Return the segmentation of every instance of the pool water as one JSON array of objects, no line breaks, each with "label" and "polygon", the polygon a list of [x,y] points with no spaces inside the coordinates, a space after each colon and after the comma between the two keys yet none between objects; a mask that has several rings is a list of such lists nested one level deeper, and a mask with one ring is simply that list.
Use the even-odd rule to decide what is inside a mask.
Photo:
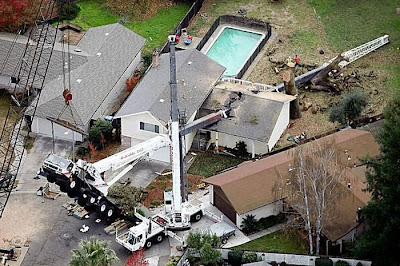
[{"label": "pool water", "polygon": [[231,28],[227,27],[223,29],[223,30],[212,45],[210,49],[205,54],[212,59],[227,68],[225,72],[224,72],[223,76],[228,76],[235,77],[239,72],[246,62],[247,60],[256,48],[263,35],[257,33]]}]

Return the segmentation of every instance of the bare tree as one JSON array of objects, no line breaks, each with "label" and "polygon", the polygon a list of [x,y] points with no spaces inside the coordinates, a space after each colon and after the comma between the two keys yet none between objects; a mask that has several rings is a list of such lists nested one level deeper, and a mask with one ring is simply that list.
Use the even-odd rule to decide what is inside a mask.
[{"label": "bare tree", "polygon": [[345,167],[339,163],[339,154],[334,143],[321,143],[316,141],[311,144],[297,147],[292,155],[294,166],[289,168],[290,174],[287,183],[287,188],[288,202],[295,211],[300,214],[304,221],[303,225],[308,235],[309,247],[309,253],[314,254],[313,244],[316,243],[315,253],[319,255],[321,235],[326,221],[332,218],[331,213],[333,212],[334,204],[342,194],[345,189],[341,184],[345,171]]}]

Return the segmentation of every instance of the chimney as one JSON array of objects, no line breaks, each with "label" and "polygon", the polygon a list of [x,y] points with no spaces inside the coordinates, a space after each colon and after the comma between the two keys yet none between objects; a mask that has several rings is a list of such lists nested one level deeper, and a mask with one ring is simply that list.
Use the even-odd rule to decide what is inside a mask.
[{"label": "chimney", "polygon": [[155,68],[159,65],[159,53],[157,49],[156,48],[153,52],[152,57],[152,67]]}]

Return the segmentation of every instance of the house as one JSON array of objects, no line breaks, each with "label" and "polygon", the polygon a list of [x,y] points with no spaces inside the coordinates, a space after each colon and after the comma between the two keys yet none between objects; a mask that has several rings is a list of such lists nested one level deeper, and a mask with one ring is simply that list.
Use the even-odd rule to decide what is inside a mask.
[{"label": "house", "polygon": [[[83,135],[79,133],[67,134],[69,129],[49,121],[47,117],[58,118],[75,125],[83,131],[88,132],[91,121],[95,120],[104,115],[112,115],[112,104],[125,88],[125,80],[131,76],[141,60],[141,50],[145,43],[145,39],[120,24],[117,23],[98,27],[90,28],[79,41],[76,45],[70,45],[70,90],[73,97],[70,103],[70,107],[64,113],[65,102],[62,94],[64,89],[62,73],[63,73],[62,44],[58,42],[55,45],[42,92],[38,104],[35,100],[25,114],[33,116],[33,106],[37,103],[37,110],[31,122],[31,130],[38,134],[51,136],[54,129],[54,137],[64,139],[73,139],[77,141],[83,141]],[[7,62],[6,73],[11,77],[26,42],[26,37],[22,36],[17,40],[17,44]],[[0,62],[6,60],[8,48],[12,43],[12,35],[1,33],[0,38],[1,46],[6,48],[0,52]]]},{"label": "house", "polygon": [[208,134],[206,147],[211,143],[215,144],[216,148],[221,147],[235,148],[237,142],[242,141],[246,144],[247,150],[254,158],[256,154],[265,154],[271,151],[277,142],[289,123],[289,112],[290,102],[296,98],[294,96],[273,92],[264,92],[262,91],[255,93],[241,86],[232,87],[232,85],[225,82],[219,82],[215,87],[200,109],[200,114],[205,115],[220,109],[222,106],[231,108],[228,119],[223,119],[207,128],[201,131]]},{"label": "house", "polygon": [[[240,228],[243,218],[250,214],[255,215],[257,219],[277,214],[283,210],[286,196],[283,186],[287,186],[286,180],[290,175],[290,170],[293,164],[292,151],[288,150],[270,156],[260,160],[245,162],[234,169],[203,180],[204,182],[209,184],[210,202],[217,207]],[[340,153],[339,163],[345,167],[345,183],[341,184],[345,187],[345,192],[338,202],[334,202],[334,209],[335,219],[331,219],[324,225],[323,234],[331,244],[340,244],[344,241],[352,241],[360,232],[360,222],[357,216],[359,208],[365,206],[370,198],[370,194],[362,190],[365,188],[365,167],[359,159],[366,155],[375,156],[379,154],[379,147],[370,132],[353,129],[346,129],[320,139],[321,142],[335,142]],[[307,143],[303,146],[311,145]]]},{"label": "house", "polygon": [[[137,85],[129,97],[113,118],[121,118],[121,140],[123,148],[128,148],[160,134],[167,134],[168,122],[170,118],[170,68],[169,53],[160,55],[154,59],[157,64],[153,63],[153,65]],[[214,85],[222,75],[226,69],[196,49],[176,51],[176,69],[178,100],[178,107],[180,112],[186,119],[186,123],[192,122],[195,118],[199,109],[212,90]],[[170,162],[170,149],[167,147],[154,152],[149,158],[165,162]],[[186,153],[191,145],[195,132],[192,132],[185,136],[184,144]]]}]

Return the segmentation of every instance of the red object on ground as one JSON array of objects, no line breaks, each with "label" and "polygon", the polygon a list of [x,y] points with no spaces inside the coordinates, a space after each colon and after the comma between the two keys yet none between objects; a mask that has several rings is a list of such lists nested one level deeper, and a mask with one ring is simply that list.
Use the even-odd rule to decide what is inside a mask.
[{"label": "red object on ground", "polygon": [[193,38],[193,36],[189,35],[188,35],[187,39],[192,40]]},{"label": "red object on ground", "polygon": [[296,55],[294,59],[294,60],[296,64],[299,63],[300,59],[297,55]]},{"label": "red object on ground", "polygon": [[178,35],[176,35],[176,42],[179,42],[180,38],[180,36]]}]

